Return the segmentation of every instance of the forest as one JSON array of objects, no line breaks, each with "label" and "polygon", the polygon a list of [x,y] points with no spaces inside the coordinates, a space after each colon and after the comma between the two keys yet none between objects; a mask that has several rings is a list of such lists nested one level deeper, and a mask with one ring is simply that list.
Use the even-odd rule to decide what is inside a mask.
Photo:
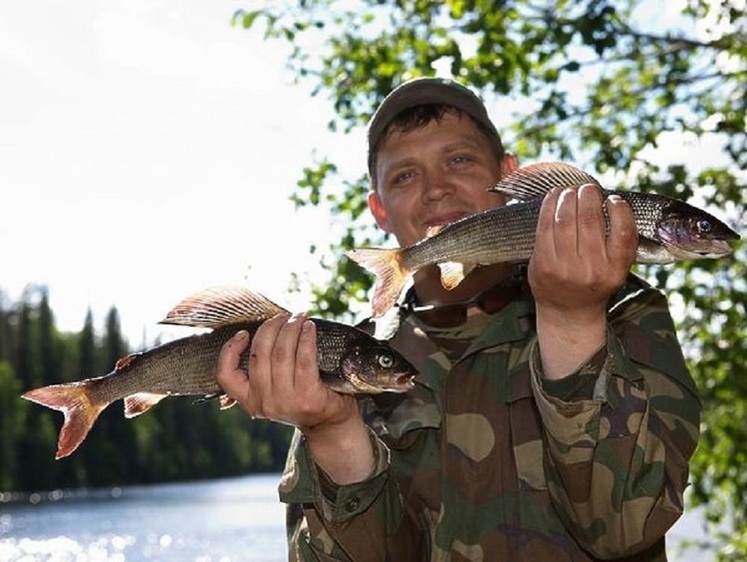
[{"label": "forest", "polygon": [[54,459],[63,414],[19,398],[24,391],[41,386],[79,380],[109,373],[119,359],[134,351],[124,339],[120,331],[118,311],[113,306],[107,314],[103,334],[95,333],[93,315],[89,310],[80,333],[65,333],[57,330],[47,287],[29,285],[17,302],[12,302],[0,291],[0,492],[39,491],[78,487],[92,487],[212,478],[282,470],[291,431],[291,427],[262,420],[253,420],[237,407],[220,411],[217,399],[197,402],[196,397],[172,397],[164,400],[151,410],[133,419],[124,418],[122,401],[117,401],[104,410],[80,448],[67,458]]}]

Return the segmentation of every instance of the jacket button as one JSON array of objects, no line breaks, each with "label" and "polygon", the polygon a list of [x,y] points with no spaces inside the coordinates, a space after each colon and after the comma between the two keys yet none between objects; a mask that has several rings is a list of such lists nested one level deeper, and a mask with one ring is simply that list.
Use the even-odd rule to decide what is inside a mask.
[{"label": "jacket button", "polygon": [[350,513],[354,512],[359,507],[360,503],[360,499],[356,497],[352,497],[346,502],[345,506],[346,512]]}]

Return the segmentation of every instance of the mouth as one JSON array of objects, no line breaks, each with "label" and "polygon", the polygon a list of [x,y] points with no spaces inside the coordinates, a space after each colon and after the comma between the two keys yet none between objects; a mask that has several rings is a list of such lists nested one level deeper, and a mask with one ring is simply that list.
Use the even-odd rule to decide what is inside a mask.
[{"label": "mouth", "polygon": [[400,388],[404,388],[408,390],[414,388],[414,383],[415,375],[402,375],[396,378],[396,386]]},{"label": "mouth", "polygon": [[467,212],[462,211],[458,212],[454,212],[442,214],[432,217],[425,221],[425,226],[428,228],[441,227],[452,223],[465,217],[471,214]]}]

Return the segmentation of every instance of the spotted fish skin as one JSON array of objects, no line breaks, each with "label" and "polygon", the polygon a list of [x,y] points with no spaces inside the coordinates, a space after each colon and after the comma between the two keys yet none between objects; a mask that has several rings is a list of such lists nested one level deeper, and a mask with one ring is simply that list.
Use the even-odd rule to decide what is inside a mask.
[{"label": "spotted fish skin", "polygon": [[536,229],[540,208],[545,195],[555,187],[574,188],[587,184],[598,185],[606,197],[614,193],[627,201],[633,210],[639,237],[636,261],[640,263],[665,264],[687,259],[719,258],[733,253],[730,242],[740,239],[740,235],[714,216],[681,200],[656,194],[604,189],[593,176],[573,166],[564,163],[553,162],[529,165],[509,174],[490,190],[516,200],[516,203],[490,209],[461,219],[445,226],[432,235],[412,245],[401,248],[359,248],[348,251],[346,255],[376,276],[372,302],[373,316],[379,317],[392,307],[407,282],[415,272],[425,266],[437,264],[441,271],[441,282],[446,289],[454,289],[476,266],[500,263],[520,263],[529,261],[534,248]]},{"label": "spotted fish skin", "polygon": [[[286,310],[260,294],[241,286],[225,286],[206,289],[185,299],[171,311],[161,323],[206,328],[211,331],[177,339],[145,351],[121,358],[109,374],[74,382],[42,387],[23,393],[23,398],[62,412],[65,418],[58,441],[57,459],[70,455],[85,439],[101,412],[113,402],[120,399],[124,400],[125,417],[131,418],[143,413],[168,396],[190,395],[206,398],[219,398],[222,408],[231,407],[236,402],[226,396],[215,378],[218,356],[224,344],[239,330],[247,330],[251,337],[264,321]],[[322,319],[313,319],[317,328],[317,355],[320,378],[333,391],[350,394],[401,393],[411,390],[416,372],[413,366],[389,345],[354,327]],[[248,368],[247,352],[242,357],[242,368]]]}]

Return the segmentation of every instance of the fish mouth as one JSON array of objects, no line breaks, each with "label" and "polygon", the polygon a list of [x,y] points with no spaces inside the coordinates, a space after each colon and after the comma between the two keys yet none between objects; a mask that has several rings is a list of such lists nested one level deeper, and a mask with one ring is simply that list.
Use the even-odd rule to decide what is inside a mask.
[{"label": "fish mouth", "polygon": [[415,375],[409,374],[405,374],[407,375],[402,375],[396,378],[395,383],[396,388],[403,388],[409,390],[413,389],[415,385],[414,383]]},{"label": "fish mouth", "polygon": [[663,241],[664,245],[673,256],[683,259],[697,259],[702,258],[715,259],[724,257],[732,254],[734,250],[726,240],[711,240],[706,243],[699,245],[702,247],[690,247],[671,242]]},{"label": "fish mouth", "polygon": [[730,248],[730,250],[722,252],[698,252],[697,255],[700,258],[716,259],[725,257],[732,254],[733,252]]},{"label": "fish mouth", "polygon": [[369,381],[366,377],[356,373],[348,375],[351,385],[359,392],[363,393],[378,394],[385,392],[405,393],[414,388],[414,374],[407,374],[387,376],[385,380],[379,380]]},{"label": "fish mouth", "polygon": [[382,384],[382,390],[390,392],[401,393],[407,392],[415,388],[414,380],[416,375],[412,374],[403,374],[392,378],[394,383],[389,385],[385,384]]}]

